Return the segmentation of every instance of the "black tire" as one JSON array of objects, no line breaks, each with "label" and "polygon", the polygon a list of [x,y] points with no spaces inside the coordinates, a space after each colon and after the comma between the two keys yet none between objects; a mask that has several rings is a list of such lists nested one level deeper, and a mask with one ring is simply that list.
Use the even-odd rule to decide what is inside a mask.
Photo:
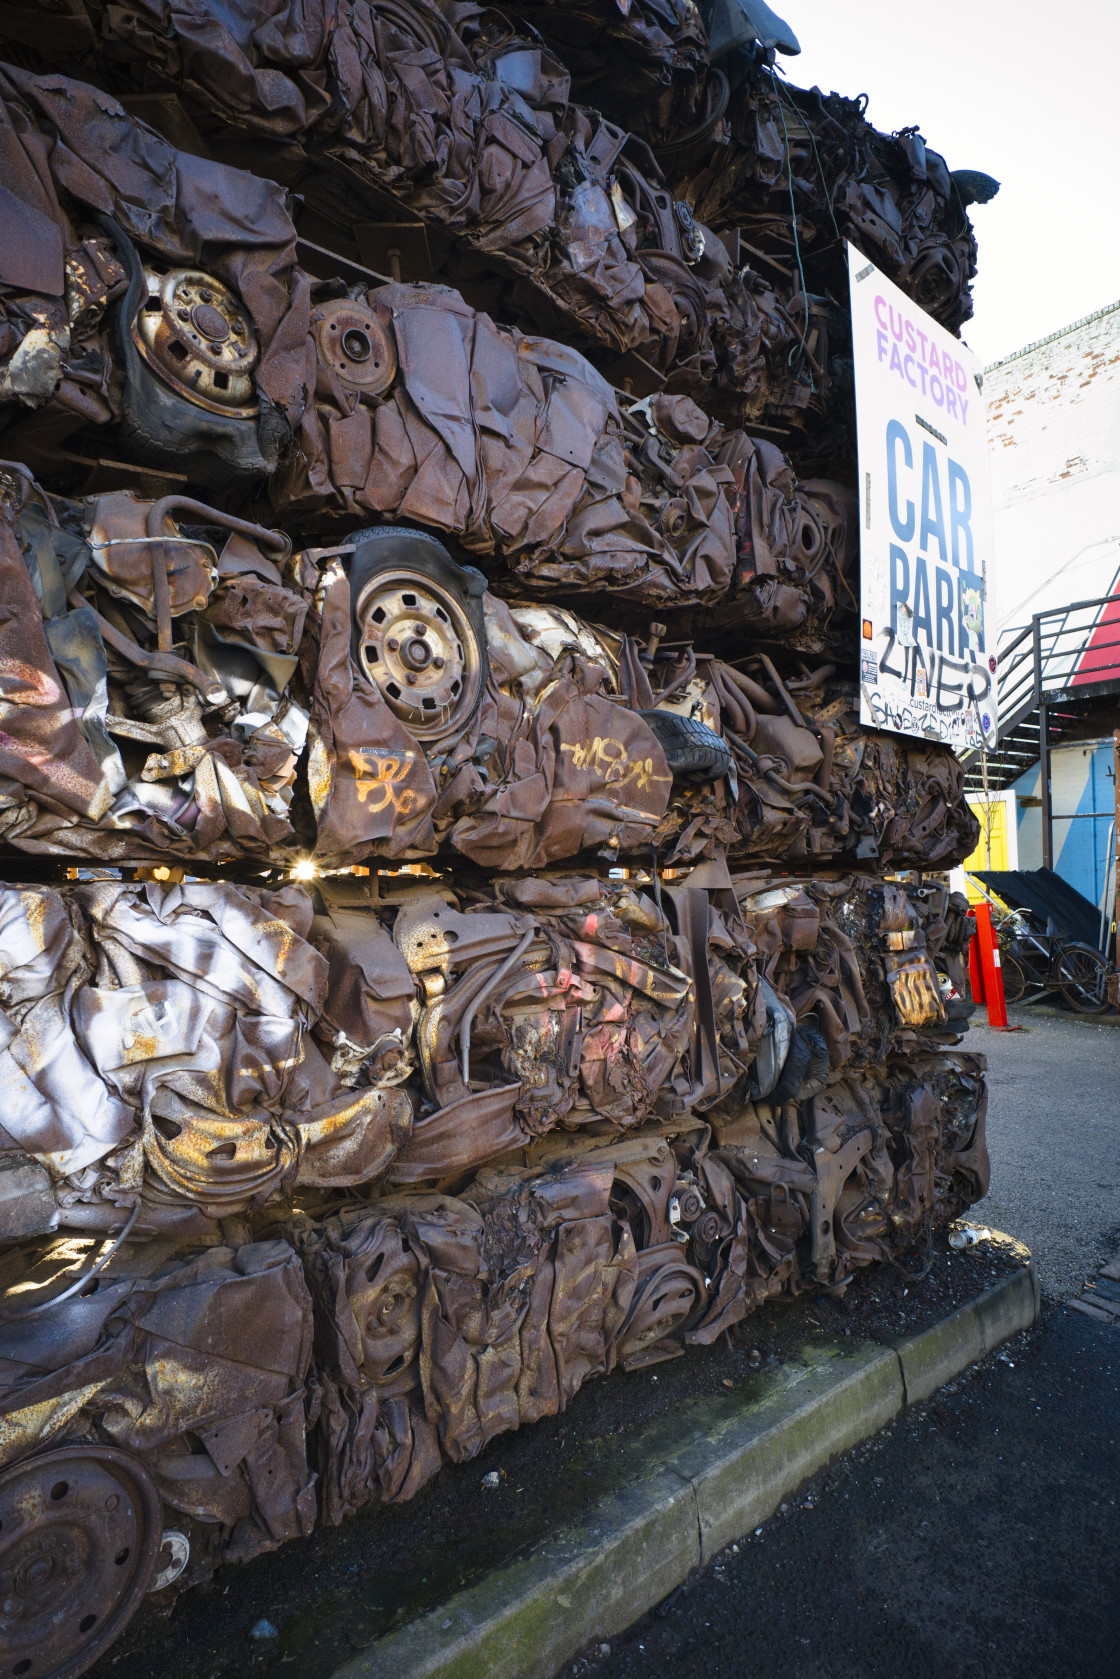
[{"label": "black tire", "polygon": [[1017,957],[1009,952],[1001,951],[1000,958],[1004,995],[1006,1003],[1013,1004],[1021,1001],[1028,987],[1027,976]]},{"label": "black tire", "polygon": [[800,1030],[795,1028],[791,1038],[790,1045],[780,1078],[766,1099],[776,1106],[797,1098],[809,1069],[811,1054],[810,1044]]},{"label": "black tire", "polygon": [[780,1105],[788,1101],[806,1098],[822,1089],[826,1083],[830,1067],[828,1049],[814,1017],[810,1015],[799,1021],[793,1033],[787,1058],[780,1077],[768,1099],[773,1105]]},{"label": "black tire", "polygon": [[660,742],[673,777],[716,781],[729,774],[733,767],[732,754],[722,738],[699,720],[664,710],[643,710],[639,714]]},{"label": "black tire", "polygon": [[116,309],[116,346],[123,374],[118,434],[124,453],[145,464],[181,470],[191,482],[220,488],[267,476],[274,471],[287,428],[259,424],[257,420],[209,413],[162,383],[146,365],[132,340],[132,323],[146,293],[143,266],[135,247],[115,221],[101,216],[130,282]]},{"label": "black tire", "polygon": [[1057,965],[1057,972],[1062,993],[1072,1009],[1080,1013],[1091,1014],[1104,1012],[1108,1007],[1107,984],[1110,970],[1108,962],[1098,951],[1087,945],[1078,943],[1063,944]]}]

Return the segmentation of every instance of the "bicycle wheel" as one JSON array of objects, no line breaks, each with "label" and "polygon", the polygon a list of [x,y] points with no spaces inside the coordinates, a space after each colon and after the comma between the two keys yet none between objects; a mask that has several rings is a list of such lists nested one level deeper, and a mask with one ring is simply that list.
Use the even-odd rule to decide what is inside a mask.
[{"label": "bicycle wheel", "polygon": [[1005,1002],[1012,1005],[1021,1001],[1027,989],[1028,981],[1023,967],[1015,956],[1008,952],[1000,950],[1000,960]]},{"label": "bicycle wheel", "polygon": [[1107,991],[1109,964],[1097,950],[1083,944],[1070,943],[1063,946],[1056,965],[1056,971],[1062,993],[1073,1009],[1082,1013],[1099,1013],[1108,1008]]}]

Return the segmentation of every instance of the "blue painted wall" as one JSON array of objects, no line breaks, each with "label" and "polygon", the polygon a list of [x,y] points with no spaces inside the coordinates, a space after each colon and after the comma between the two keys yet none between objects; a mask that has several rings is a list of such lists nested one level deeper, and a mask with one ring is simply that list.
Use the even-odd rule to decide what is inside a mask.
[{"label": "blue painted wall", "polygon": [[[1055,871],[1093,903],[1099,905],[1105,887],[1106,853],[1115,806],[1112,773],[1112,740],[1058,748],[1051,756],[1052,801],[1055,814],[1054,831]],[[1023,797],[1038,798],[1040,770],[1037,764],[1014,784],[1019,798],[1018,815],[1019,865],[1023,870],[1042,866],[1041,814],[1038,805],[1023,807]],[[1095,813],[1095,820],[1058,820],[1071,812],[1080,815]]]}]

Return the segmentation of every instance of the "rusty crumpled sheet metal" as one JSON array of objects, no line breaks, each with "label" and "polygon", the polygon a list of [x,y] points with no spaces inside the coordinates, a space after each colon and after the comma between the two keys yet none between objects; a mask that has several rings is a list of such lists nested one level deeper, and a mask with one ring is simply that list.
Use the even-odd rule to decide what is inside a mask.
[{"label": "rusty crumpled sheet metal", "polygon": [[[497,75],[486,115],[469,116],[470,100],[452,99],[458,118],[477,122],[476,139],[502,159],[493,200],[520,233],[533,227],[533,213],[522,200],[537,174],[545,184],[541,226],[530,240],[505,244],[479,205],[484,233],[459,221],[472,194],[456,187],[450,226],[459,242],[477,238],[486,256],[532,276],[532,286],[549,294],[537,317],[617,353],[642,350],[641,378],[656,384],[671,371],[675,388],[716,399],[728,419],[800,424],[807,408],[823,415],[830,383],[829,314],[793,282],[741,269],[718,237],[691,217],[686,202],[647,177],[625,148],[626,134],[601,121],[596,134],[582,112],[571,112],[568,134],[542,140],[531,124],[557,130],[553,115],[505,117],[502,102],[525,100]],[[306,276],[296,285],[291,272],[295,232],[279,189],[262,180],[247,215],[239,172],[174,149],[99,91],[64,77],[32,78],[10,66],[3,84],[9,121],[58,127],[68,144],[51,152],[53,189],[39,181],[12,205],[27,227],[25,268],[36,252],[33,235],[47,216],[64,229],[71,279],[62,298],[54,251],[46,252],[30,288],[43,295],[17,306],[6,327],[12,346],[34,331],[3,392],[27,402],[41,401],[66,367],[62,403],[78,420],[103,421],[112,415],[105,346],[92,341],[98,319],[120,278],[110,253],[95,248],[99,227],[80,223],[107,212],[167,258],[195,267],[208,244],[216,256],[206,267],[238,286],[262,344],[259,383],[271,407],[262,419],[259,471],[274,463],[284,427],[297,420],[300,397],[291,356],[306,308]],[[67,163],[67,157],[91,131],[97,135],[103,173],[95,180]],[[581,185],[559,194],[548,176],[548,153],[558,138]],[[504,43],[501,63],[520,67],[542,51],[513,39]],[[344,177],[371,169],[370,151],[346,157]],[[198,202],[201,188],[226,211],[216,224]],[[507,149],[512,138],[537,156],[531,168]],[[142,225],[131,206],[137,193],[156,213]],[[76,299],[84,284],[93,286],[79,321]],[[412,96],[401,83],[395,111],[400,117]],[[447,162],[457,155],[433,140],[434,154]],[[423,209],[404,195],[400,215]],[[353,226],[353,205],[347,200],[344,227]],[[486,170],[470,176],[476,194]],[[390,184],[375,171],[378,193]]]},{"label": "rusty crumpled sheet metal", "polygon": [[[637,8],[621,19],[610,0],[578,8],[537,5],[530,18],[565,56],[596,107],[608,82],[614,111],[636,136],[571,102],[569,68],[536,38],[471,12],[454,26],[420,0],[406,9],[354,4],[340,17],[276,4],[235,21],[200,4],[167,13],[144,3],[113,9],[102,45],[126,99],[157,71],[167,89],[157,112],[166,126],[190,132],[193,116],[234,154],[246,129],[259,138],[251,163],[275,153],[274,171],[318,206],[312,237],[382,269],[394,221],[420,227],[427,278],[445,259],[449,238],[519,279],[518,295],[548,330],[556,316],[608,350],[639,351],[647,362],[718,386],[736,414],[796,424],[829,401],[829,333],[846,334],[842,313],[822,301],[836,278],[836,232],[849,235],[953,330],[968,318],[976,249],[964,206],[971,200],[915,131],[882,136],[866,122],[859,103],[778,85],[764,57],[710,65],[696,8]],[[792,183],[811,296],[796,275],[789,210]],[[355,243],[355,199],[368,205]],[[321,88],[324,75],[336,91],[329,102]],[[758,380],[774,385],[758,403]]]},{"label": "rusty crumpled sheet metal", "polygon": [[[782,352],[797,333],[768,287],[750,289],[729,271],[706,278],[683,260],[689,234],[677,224],[669,195],[651,185],[633,163],[624,172],[634,198],[661,209],[662,225],[647,251],[637,251],[639,214],[627,204],[616,164],[626,133],[572,107],[558,127],[555,96],[566,110],[564,93],[545,74],[538,109],[495,74],[476,73],[474,95],[462,84],[472,78],[462,63],[448,67],[416,39],[399,44],[403,76],[391,75],[390,129],[409,157],[403,168],[378,169],[368,143],[332,141],[322,161],[382,195],[390,184],[401,197],[400,215],[425,213],[528,286],[545,321],[559,320],[615,356],[640,347],[649,361],[678,368],[698,388],[716,372],[717,353],[737,382],[749,367],[751,384],[765,386],[768,357],[780,381]],[[76,213],[117,214],[130,237],[140,231],[130,200],[148,200],[156,216],[141,237],[192,267],[200,246],[229,230],[208,217],[197,199],[202,185],[235,206],[242,174],[175,149],[98,90],[64,76],[29,78],[11,65],[0,74],[8,121],[58,127],[67,145],[52,152],[54,192],[37,181],[27,199],[12,198],[17,217],[34,231],[49,212],[65,227],[56,194],[74,200]],[[272,245],[246,261],[244,250],[224,259],[265,342],[261,386],[284,411],[296,396],[284,358],[283,322],[291,301],[292,228],[278,187],[255,181],[251,205],[229,211],[238,247]],[[84,174],[66,160],[89,134],[95,134],[104,175]],[[570,152],[580,184],[559,194],[549,172],[549,154]],[[539,84],[541,48],[511,41],[503,58],[518,66],[535,57]],[[65,313],[47,304],[37,327],[66,333]],[[426,35],[423,5],[395,19],[405,37],[409,19]],[[187,248],[182,225],[190,217],[196,224],[195,250]],[[413,195],[401,187],[416,173],[430,182]],[[338,211],[353,225],[353,196]],[[213,37],[213,21],[199,15],[204,34]],[[368,118],[373,107],[363,99],[357,121]],[[393,35],[393,24],[375,34],[382,44]],[[448,172],[432,186],[433,165]],[[262,108],[256,113],[265,132],[269,121]],[[17,380],[7,395],[23,395]]]},{"label": "rusty crumpled sheet metal", "polygon": [[590,104],[602,103],[604,84],[612,87],[611,109],[620,121],[637,130],[655,147],[659,140],[671,143],[700,126],[710,113],[705,107],[708,78],[708,38],[700,8],[686,0],[634,0],[625,8],[598,0],[532,0],[520,6],[518,16],[535,27],[567,66],[575,96]]},{"label": "rusty crumpled sheet metal", "polygon": [[[336,513],[410,520],[447,532],[477,559],[504,561],[510,578],[498,586],[573,599],[590,590],[622,605],[652,608],[718,605],[722,620],[819,648],[835,612],[853,606],[848,572],[855,542],[854,498],[837,482],[798,483],[787,458],[773,445],[724,428],[687,396],[658,394],[639,402],[622,400],[585,358],[563,344],[500,327],[448,289],[420,285],[374,288],[363,302],[328,301],[314,310],[307,383],[317,394],[304,416],[297,445],[268,488],[275,516],[288,518]],[[336,331],[352,319],[366,360],[355,364],[338,352]],[[387,365],[375,382],[365,378],[370,343]]]},{"label": "rusty crumpled sheet metal", "polygon": [[[751,67],[708,146],[683,150],[674,188],[690,201],[697,217],[717,227],[737,224],[747,249],[767,274],[796,282],[799,256],[815,293],[824,292],[843,275],[842,239],[850,239],[903,289],[954,333],[972,315],[971,281],[976,271],[976,242],[965,207],[973,200],[967,186],[950,175],[945,159],[926,145],[916,128],[889,136],[877,131],[865,118],[866,101],[791,86],[765,65]],[[786,309],[803,324],[815,326],[810,298],[800,295],[786,297]],[[848,339],[841,322],[830,312],[828,321],[842,343]],[[797,208],[797,246],[789,207],[791,191]]]},{"label": "rusty crumpled sheet metal", "polygon": [[[502,589],[571,597],[582,589],[645,608],[720,605],[721,618],[815,651],[827,645],[851,611],[850,569],[854,535],[850,495],[836,482],[797,483],[788,461],[773,446],[721,428],[686,396],[623,405],[586,360],[560,345],[499,328],[439,287],[383,288],[369,295],[377,307],[352,312],[381,337],[402,368],[387,388],[372,392],[340,382],[313,327],[304,345],[306,383],[320,392],[302,416],[298,441],[269,483],[273,514],[298,528],[321,516],[404,518],[446,531],[474,557],[493,561]],[[34,441],[25,450],[51,478],[70,476],[80,458]]]},{"label": "rusty crumpled sheet metal", "polygon": [[[434,6],[420,0],[407,8],[358,3],[343,10],[263,6],[255,17],[215,17],[203,3],[168,13],[146,4],[119,8],[107,22],[104,43],[124,86],[141,62],[205,114],[204,125],[230,125],[284,148],[280,173],[317,206],[311,238],[333,247],[340,233],[361,260],[383,270],[392,220],[427,224],[426,262],[436,265],[450,238],[510,277],[513,299],[548,329],[556,319],[607,353],[639,352],[645,362],[695,379],[718,377],[733,403],[770,375],[779,389],[789,383],[782,364],[799,331],[766,281],[740,278],[727,250],[711,231],[697,227],[648,148],[594,110],[571,102],[567,68],[530,32],[520,36],[506,21],[471,9],[454,25]],[[819,358],[816,396],[822,397],[828,381],[827,356]],[[317,78],[326,75],[335,93],[328,105]],[[799,402],[812,400],[809,378]]]},{"label": "rusty crumpled sheet metal", "polygon": [[[68,432],[113,423],[123,445],[160,466],[187,465],[215,481],[267,472],[292,427],[300,439],[269,487],[273,506],[284,516],[339,512],[409,517],[455,534],[470,551],[503,557],[523,587],[546,591],[590,587],[639,605],[712,604],[729,593],[739,621],[818,647],[844,591],[851,498],[836,484],[798,486],[787,463],[774,447],[722,429],[682,396],[623,406],[590,363],[564,346],[501,329],[440,287],[387,287],[348,299],[328,284],[309,299],[309,278],[292,265],[295,233],[280,193],[266,182],[246,208],[240,173],[175,150],[94,89],[11,70],[8,114],[60,127],[74,147],[91,130],[104,142],[103,176],[89,180],[67,163],[68,148],[55,145],[53,186],[34,177],[24,208],[32,230],[48,217],[65,229],[66,297],[51,300],[52,263],[43,266],[42,298],[15,299],[10,321],[9,400],[51,412],[16,429],[25,458],[56,475],[81,473],[84,457],[66,446]],[[135,330],[153,273],[140,274],[137,233],[164,263],[182,263],[183,286],[229,288],[226,317],[243,305],[250,347],[255,408],[190,409],[188,381],[171,397],[175,366]],[[230,338],[220,312],[195,302],[191,320],[210,309],[209,332]],[[111,239],[84,219],[108,212],[123,225]],[[386,370],[372,381],[370,356],[371,336],[384,347]],[[222,348],[193,329],[192,357]],[[335,356],[350,326],[359,359]],[[142,225],[130,201],[136,193],[153,204]],[[123,356],[124,389],[109,376]]]},{"label": "rusty crumpled sheet metal", "polygon": [[[7,390],[8,398],[51,409],[51,424],[25,422],[19,430],[25,457],[52,476],[80,473],[83,459],[65,446],[68,433],[87,423],[117,423],[127,448],[143,443],[156,463],[184,465],[193,436],[192,472],[265,471],[286,425],[298,426],[298,441],[269,483],[271,506],[287,522],[325,513],[405,518],[454,534],[470,553],[503,559],[520,587],[544,593],[589,588],[642,607],[713,604],[730,594],[738,620],[772,632],[798,631],[804,645],[820,645],[841,593],[851,545],[849,499],[839,484],[798,485],[787,462],[773,446],[724,430],[684,395],[625,405],[592,365],[567,346],[500,328],[444,287],[390,287],[317,302],[300,340],[296,338],[308,279],[296,269],[285,276],[293,296],[287,314],[268,337],[256,321],[260,360],[252,375],[260,403],[256,421],[239,409],[208,418],[175,409],[180,439],[136,431],[154,391],[150,369],[125,357],[125,396],[109,384],[114,355],[102,317],[119,290],[103,286],[85,336],[66,340],[69,355],[43,365],[40,315],[25,307],[8,321],[12,368],[46,366],[41,382]],[[140,294],[129,292],[115,311],[130,344]],[[85,241],[122,274],[109,240]],[[171,238],[156,243],[165,259],[183,256]],[[50,331],[69,332],[60,302]],[[370,379],[371,345],[384,372]],[[74,396],[78,362],[87,396]],[[91,379],[105,395],[90,409]],[[229,263],[213,262],[218,278],[229,278]],[[359,360],[339,351],[353,339]]]},{"label": "rusty crumpled sheet metal", "polygon": [[[43,1316],[36,1346],[24,1326],[7,1325],[0,1433],[5,1458],[91,1426],[142,1455],[180,1527],[190,1532],[203,1574],[219,1560],[238,1560],[374,1502],[407,1500],[445,1461],[467,1461],[496,1433],[562,1410],[587,1377],[677,1356],[687,1345],[706,1343],[767,1297],[842,1283],[853,1267],[903,1251],[930,1216],[949,1217],[974,1194],[983,1156],[983,1084],[977,1058],[955,1054],[831,1086],[802,1132],[797,1118],[778,1128],[765,1107],[712,1138],[645,1138],[554,1154],[545,1169],[516,1163],[482,1172],[462,1194],[386,1200],[319,1220],[288,1222],[285,1235],[234,1250],[219,1246],[161,1276],[154,1302],[150,1285],[112,1263],[98,1292],[98,1318],[110,1318],[117,1333],[91,1357],[89,1316],[64,1307]],[[65,1278],[74,1245],[54,1244],[26,1280],[20,1298],[38,1300]],[[307,1378],[311,1312],[315,1317],[314,1403],[306,1413],[295,1384]],[[121,1406],[139,1387],[148,1403]],[[318,1471],[317,1499],[307,1467]]]},{"label": "rusty crumpled sheet metal", "polygon": [[[55,145],[55,193],[35,177],[25,216],[32,228],[48,217],[65,228],[66,296],[52,300],[46,263],[40,299],[15,299],[8,323],[8,400],[51,413],[17,428],[24,457],[57,475],[81,473],[84,458],[68,447],[68,432],[113,423],[124,446],[156,463],[223,477],[267,472],[290,428],[299,427],[299,446],[271,481],[270,499],[282,515],[396,513],[455,533],[469,550],[503,557],[526,588],[594,587],[636,604],[712,603],[731,590],[741,621],[787,632],[808,623],[803,639],[817,645],[834,609],[846,560],[846,493],[837,485],[799,487],[775,448],[723,430],[680,396],[618,408],[616,395],[588,362],[567,347],[500,329],[440,287],[385,287],[363,299],[327,296],[307,315],[309,278],[291,265],[295,233],[278,190],[266,183],[246,212],[239,173],[174,150],[102,95],[46,77],[32,86],[13,69],[9,104],[30,100],[20,118],[61,124],[74,146],[88,129],[104,130],[105,174],[94,182],[78,175]],[[252,331],[255,408],[190,414],[186,383],[174,399],[166,389],[175,372],[165,356],[153,384],[150,347],[133,329],[149,277],[121,298],[127,271],[139,266],[137,232],[165,263],[184,263],[183,276],[238,293]],[[335,359],[333,334],[354,315],[362,360]],[[369,380],[370,332],[381,337],[394,376]],[[78,217],[108,211],[124,225],[112,239]],[[129,201],[132,192],[160,203],[142,227]],[[824,525],[833,540],[802,553],[808,534]],[[148,411],[157,398],[172,410],[155,426]],[[124,390],[109,377],[123,355]],[[58,195],[73,205],[69,222]]]},{"label": "rusty crumpled sheet metal", "polygon": [[[107,880],[67,890],[33,887],[3,889],[3,1071],[6,1146],[36,1161],[60,1187],[47,1226],[106,1229],[144,1192],[142,1229],[188,1236],[301,1185],[344,1187],[380,1176],[411,1130],[413,1104],[393,1079],[358,1089],[345,1082],[312,1035],[327,1007],[329,960],[312,945],[312,905],[301,887],[262,891],[222,883],[134,886]],[[379,962],[397,986],[374,1015],[384,1035],[407,1047],[414,1014],[407,974],[383,938]],[[28,1206],[8,1201],[5,1219],[40,1218]]]},{"label": "rusty crumpled sheet metal", "polygon": [[[508,880],[463,908],[448,889],[412,888],[372,903],[353,881],[324,882],[318,914],[304,888],[268,893],[225,885],[4,888],[1,1063],[8,1134],[0,1161],[8,1226],[34,1212],[33,1172],[49,1181],[56,1208],[29,1266],[27,1240],[0,1263],[0,1466],[74,1436],[120,1444],[141,1457],[205,1573],[364,1506],[411,1497],[444,1460],[465,1461],[498,1432],[562,1409],[587,1377],[679,1355],[776,1293],[842,1285],[856,1265],[903,1255],[987,1186],[982,1059],[957,1052],[936,972],[959,968],[968,935],[962,907],[937,888],[910,899],[900,887],[856,878],[794,882],[755,874],[713,889],[673,887],[663,908],[636,886],[569,875]],[[110,1256],[93,1296],[76,1291],[97,1256],[97,1232],[117,1228],[131,1206],[134,1232],[194,1238],[196,1257],[169,1260],[166,1241],[132,1242]]]},{"label": "rusty crumpled sheet metal", "polygon": [[273,891],[222,883],[124,885],[121,881],[2,889],[3,1145],[38,1188],[37,1199],[5,1192],[0,1228],[7,1239],[56,1228],[107,1229],[140,1200],[139,1234],[199,1235],[214,1220],[244,1215],[303,1190],[333,1191],[364,1183],[444,1185],[556,1130],[601,1135],[711,1112],[735,1116],[756,1099],[803,1100],[832,1075],[960,1035],[959,1015],[947,1017],[938,973],[961,982],[968,920],[941,887],[908,898],[902,888],[856,876],[794,882],[725,874],[723,885],[670,885],[662,905],[644,888],[576,875],[508,877],[464,905],[447,884],[405,887],[383,902],[343,877],[316,895],[295,884]]},{"label": "rusty crumpled sheet metal", "polygon": [[[4,676],[0,835],[14,848],[101,858],[289,859],[309,853],[332,862],[428,856],[450,849],[487,868],[535,868],[603,848],[614,858],[657,850],[665,859],[814,857],[947,864],[966,856],[976,840],[956,760],[945,747],[910,745],[857,724],[854,692],[823,665],[783,681],[768,655],[712,659],[655,624],[645,642],[549,605],[502,601],[428,536],[377,528],[341,545],[348,559],[289,553],[286,537],[191,501],[145,502],[120,491],[74,503],[49,499],[22,471],[10,469],[0,523],[0,559],[10,613],[0,632]],[[792,524],[756,478],[752,459],[747,486],[770,525],[751,547],[764,585],[783,590],[777,560]],[[846,519],[814,520],[804,496],[798,505],[797,540],[821,590],[825,557]],[[433,682],[434,659],[452,662],[450,689]],[[722,633],[736,632],[733,597]],[[456,613],[457,635],[439,639]],[[378,555],[404,555],[397,570]]]},{"label": "rusty crumpled sheet metal", "polygon": [[[0,560],[13,610],[5,625],[0,835],[17,849],[114,858],[289,859],[308,853],[335,862],[434,855],[449,848],[487,868],[536,868],[603,847],[614,858],[657,850],[667,859],[810,857],[950,864],[969,854],[976,826],[961,795],[961,769],[946,747],[913,747],[857,724],[854,693],[825,665],[783,682],[769,656],[716,660],[655,627],[645,643],[556,607],[502,601],[430,538],[377,529],[342,545],[351,561],[288,553],[287,538],[193,502],[146,503],[120,491],[70,504],[51,500],[15,469],[0,526]],[[446,614],[460,612],[454,685],[475,682],[463,705],[434,685],[434,728],[400,682],[428,683]],[[426,619],[399,658],[421,659],[416,671],[395,665],[375,617],[389,610],[413,637],[417,611]],[[798,542],[822,567],[831,532],[801,504]],[[772,500],[763,583],[776,585],[777,555],[790,527]],[[383,552],[403,554],[411,608],[398,604],[397,571],[354,571]]]},{"label": "rusty crumpled sheet metal", "polygon": [[[121,96],[192,147],[179,150],[103,91],[63,75],[0,70],[9,224],[0,342],[0,402],[50,410],[51,425],[23,426],[30,465],[65,454],[66,435],[113,422],[163,466],[189,464],[191,452],[146,426],[127,343],[125,396],[111,376],[120,354],[107,325],[127,274],[102,221],[107,214],[162,258],[215,276],[239,295],[256,339],[254,385],[263,399],[250,443],[234,440],[227,396],[208,436],[220,469],[267,475],[300,418],[307,386],[299,377],[310,278],[294,269],[296,230],[282,189],[208,157],[192,111],[219,153],[274,172],[318,207],[302,234],[332,275],[350,265],[392,266],[417,231],[424,249],[405,276],[457,280],[457,251],[489,265],[496,314],[533,314],[543,330],[577,335],[617,381],[701,396],[730,426],[759,421],[801,438],[806,465],[847,453],[846,313],[827,299],[842,294],[840,233],[848,233],[920,302],[955,330],[967,316],[976,247],[964,208],[973,195],[914,132],[878,135],[855,102],[779,86],[765,63],[737,63],[744,80],[730,99],[727,66],[706,66],[698,14],[669,7],[620,19],[606,0],[595,10],[627,66],[615,85],[633,88],[654,67],[670,99],[640,100],[631,118],[659,147],[660,166],[643,140],[569,102],[568,74],[553,52],[478,13],[459,19],[459,34],[435,7],[416,0],[407,8],[357,4],[341,19],[275,5],[237,23],[198,4],[169,14],[141,3],[96,19]],[[791,189],[806,280],[794,274]],[[337,437],[342,454],[357,447],[353,423]],[[157,64],[168,91],[144,93]],[[50,64],[53,42],[40,32],[35,46]],[[336,96],[327,102],[318,78],[328,73]]]},{"label": "rusty crumpled sheet metal", "polygon": [[[459,242],[531,279],[562,310],[622,349],[676,334],[676,312],[664,287],[647,286],[602,181],[616,148],[612,127],[569,105],[567,70],[537,43],[468,11],[458,32],[437,7],[421,0],[408,6],[306,7],[300,19],[286,6],[263,8],[256,18],[216,20],[205,5],[185,8],[173,20],[146,6],[123,9],[106,45],[125,64],[141,56],[221,119],[285,144],[291,152],[333,164],[340,173],[334,191],[348,194],[345,222],[354,223],[352,192],[392,193],[401,209],[453,232]],[[578,158],[581,187],[559,188],[552,168],[568,152]],[[329,76],[336,93],[330,100],[316,84],[320,75]],[[266,58],[258,51],[263,27],[274,42]]]},{"label": "rusty crumpled sheet metal", "polygon": [[454,535],[472,556],[503,559],[519,585],[555,592],[609,591],[613,598],[650,606],[714,601],[727,591],[736,565],[736,479],[723,457],[749,455],[750,443],[716,425],[687,399],[658,399],[682,413],[681,427],[660,431],[650,414],[620,410],[616,393],[586,359],[562,344],[497,326],[448,289],[428,286],[385,286],[367,294],[359,332],[382,345],[395,375],[370,388],[352,380],[365,364],[342,367],[325,303],[308,379],[317,396],[304,418],[297,449],[269,485],[274,513],[280,517],[322,512],[413,521]]},{"label": "rusty crumpled sheet metal", "polygon": [[853,684],[834,682],[828,665],[784,683],[765,654],[753,660],[698,662],[694,683],[715,691],[719,727],[734,751],[741,784],[735,818],[740,837],[728,849],[740,857],[850,859],[886,866],[950,866],[976,844],[976,823],[964,797],[963,771],[955,756],[946,749],[864,729],[858,722],[858,699]]},{"label": "rusty crumpled sheet metal", "polygon": [[[295,232],[284,191],[272,182],[174,147],[134,118],[110,95],[64,76],[31,74],[8,64],[0,67],[0,135],[7,164],[6,224],[12,234],[0,276],[5,284],[3,341],[12,355],[0,393],[34,408],[49,398],[70,417],[71,429],[119,418],[120,396],[109,383],[118,347],[102,329],[108,307],[123,294],[128,276],[103,218],[111,217],[127,239],[139,239],[166,264],[205,268],[233,289],[247,312],[260,347],[253,380],[266,408],[258,424],[257,471],[274,468],[280,445],[302,408],[303,394],[289,352],[306,331],[307,281],[295,278]],[[38,350],[32,367],[23,343],[33,318],[54,348]]]},{"label": "rusty crumpled sheet metal", "polygon": [[214,1536],[229,1560],[245,1560],[312,1531],[318,1517],[316,1482],[307,1460],[306,1386],[312,1354],[313,1308],[302,1265],[288,1243],[275,1239],[229,1247],[217,1242],[191,1258],[166,1260],[166,1244],[131,1249],[102,1272],[96,1293],[41,1310],[82,1264],[84,1242],[58,1238],[18,1274],[9,1255],[2,1261],[4,1298],[18,1300],[18,1311],[0,1323],[0,1465],[7,1465],[31,1447],[80,1433],[135,1453],[152,1475],[173,1527],[188,1534],[203,1559]]}]

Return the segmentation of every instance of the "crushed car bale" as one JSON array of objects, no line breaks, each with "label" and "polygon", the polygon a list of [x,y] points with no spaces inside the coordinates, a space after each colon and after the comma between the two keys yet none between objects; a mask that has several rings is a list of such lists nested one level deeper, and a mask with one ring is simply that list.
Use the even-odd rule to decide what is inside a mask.
[{"label": "crushed car bale", "polygon": [[[257,1],[245,8],[65,0],[48,12],[11,3],[0,21],[0,1092],[0,1564],[27,1585],[0,1623],[18,1671],[77,1675],[114,1642],[150,1589],[168,1595],[363,1508],[400,1502],[500,1433],[560,1412],[585,1381],[687,1355],[772,1297],[844,1289],[859,1266],[886,1262],[917,1280],[934,1260],[933,1234],[986,1193],[984,1058],[966,1052],[968,906],[938,879],[976,844],[960,766],[948,747],[861,726],[856,675],[860,559],[845,238],[952,332],[970,315],[976,248],[966,209],[997,183],[947,166],[915,130],[878,134],[860,102],[789,85],[774,60],[799,48],[780,18],[735,0],[534,0],[515,17],[442,0]],[[35,1560],[46,1538],[70,1557],[65,1614]]]}]

